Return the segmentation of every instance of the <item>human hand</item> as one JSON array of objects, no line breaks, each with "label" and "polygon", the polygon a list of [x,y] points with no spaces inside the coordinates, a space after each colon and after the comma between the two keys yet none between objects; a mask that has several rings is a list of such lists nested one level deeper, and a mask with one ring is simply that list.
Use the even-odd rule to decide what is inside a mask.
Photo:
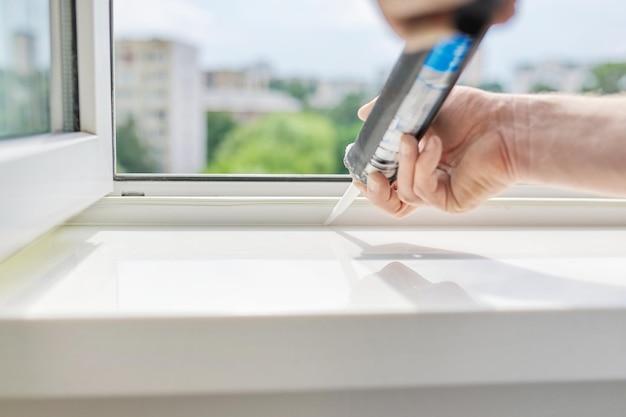
[{"label": "human hand", "polygon": [[[403,217],[420,205],[427,204],[448,212],[461,212],[473,208],[486,199],[502,191],[520,178],[518,158],[520,151],[513,132],[514,121],[512,111],[511,96],[490,93],[467,87],[455,87],[444,104],[438,116],[420,142],[410,135],[403,135],[400,151],[397,179],[392,185],[379,171],[368,175],[367,186],[357,183],[363,194],[377,206],[398,217]],[[365,121],[374,105],[375,99],[358,110],[359,117]]]},{"label": "human hand", "polygon": [[[394,31],[407,42],[408,50],[418,50],[431,46],[443,37],[451,34],[453,30],[453,21],[454,11],[471,0],[377,0],[382,12]],[[516,0],[502,0],[502,3],[494,18],[494,23],[504,23],[514,15]]]}]

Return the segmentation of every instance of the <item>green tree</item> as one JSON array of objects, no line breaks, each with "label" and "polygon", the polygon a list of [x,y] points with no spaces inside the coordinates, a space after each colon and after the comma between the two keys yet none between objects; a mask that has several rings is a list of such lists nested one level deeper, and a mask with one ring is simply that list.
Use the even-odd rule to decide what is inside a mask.
[{"label": "green tree", "polygon": [[206,162],[210,164],[213,160],[219,146],[221,144],[228,133],[238,126],[232,115],[226,112],[208,112],[206,115],[207,133],[206,146]]},{"label": "green tree", "polygon": [[479,88],[485,91],[487,91],[499,93],[504,92],[504,88],[502,84],[501,83],[496,81],[491,81],[493,82],[486,82],[479,84]]},{"label": "green tree", "polygon": [[555,92],[558,90],[553,87],[549,85],[542,83],[538,83],[531,86],[530,91],[532,93],[546,93]]},{"label": "green tree", "polygon": [[159,172],[159,167],[152,157],[150,148],[142,143],[137,133],[136,126],[134,119],[130,117],[122,125],[118,125],[116,129],[116,161],[118,171],[129,173],[150,173]]},{"label": "green tree", "polygon": [[614,63],[605,63],[595,66],[592,70],[592,82],[590,87],[584,89],[587,91],[593,91],[605,94],[614,94],[626,90],[626,62],[616,62]]},{"label": "green tree", "polygon": [[270,89],[285,92],[299,101],[300,101],[303,106],[307,107],[311,95],[315,92],[316,88],[313,82],[308,82],[304,80],[294,79],[288,80],[276,79],[272,79],[269,85]]},{"label": "green tree", "polygon": [[324,113],[334,122],[337,133],[337,137],[335,149],[335,173],[346,174],[347,170],[344,165],[343,160],[346,146],[354,141],[358,135],[363,123],[358,119],[357,112],[360,107],[369,99],[364,92],[347,94],[338,105]]},{"label": "green tree", "polygon": [[348,172],[343,162],[346,147],[351,143],[355,141],[362,127],[363,123],[359,121],[356,121],[349,124],[341,125],[336,127],[337,133],[337,137],[335,151],[336,158],[335,161],[335,173],[340,174],[347,174]]},{"label": "green tree", "polygon": [[363,91],[358,93],[352,93],[347,95],[333,108],[327,111],[327,115],[338,125],[350,125],[359,120],[358,119],[357,112],[360,107],[368,101],[372,97],[367,97]]},{"label": "green tree", "polygon": [[325,116],[309,113],[297,113],[295,114],[272,114],[245,125],[239,126],[227,135],[217,151],[213,162],[207,167],[206,172],[213,173],[273,173],[296,174],[313,174],[334,173],[336,166],[336,132],[331,122]]}]

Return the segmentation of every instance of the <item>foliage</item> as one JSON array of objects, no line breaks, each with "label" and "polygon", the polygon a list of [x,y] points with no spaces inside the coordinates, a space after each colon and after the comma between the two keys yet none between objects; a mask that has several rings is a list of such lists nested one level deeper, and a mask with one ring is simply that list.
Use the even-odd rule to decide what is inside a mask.
[{"label": "foliage", "polygon": [[614,94],[626,90],[626,62],[617,62],[615,63],[606,63],[595,66],[592,70],[592,75],[593,81],[590,88],[584,90],[586,90],[598,92],[604,94]]},{"label": "foliage", "polygon": [[10,70],[4,70],[0,67],[0,139],[33,134],[48,132],[50,128],[49,89],[49,75],[47,71],[35,71],[22,75]]},{"label": "foliage", "polygon": [[207,133],[206,148],[206,159],[207,163],[211,163],[213,161],[219,147],[228,133],[238,126],[231,114],[224,112],[210,112],[206,114]]},{"label": "foliage", "polygon": [[485,82],[479,85],[479,88],[485,91],[500,93],[504,92],[504,88],[502,84],[494,81],[495,82]]},{"label": "foliage", "polygon": [[332,119],[335,124],[343,126],[352,124],[358,121],[357,112],[360,107],[367,102],[370,97],[368,97],[363,93],[352,93],[345,96],[339,104],[327,112],[328,116]]},{"label": "foliage", "polygon": [[307,82],[303,80],[295,79],[290,80],[272,79],[269,85],[270,89],[284,92],[301,102],[302,106],[308,107],[308,101],[313,93],[314,93],[316,88],[314,82]]},{"label": "foliage", "polygon": [[343,160],[346,146],[354,141],[357,137],[362,125],[357,116],[357,111],[368,99],[364,93],[354,93],[348,95],[334,108],[326,112],[327,116],[333,121],[337,132],[337,139],[335,147],[335,173],[346,174],[347,170],[344,165]]},{"label": "foliage", "polygon": [[150,148],[142,143],[137,133],[136,126],[134,119],[132,117],[127,119],[125,123],[116,127],[116,158],[118,171],[129,173],[149,173],[160,172],[160,168],[156,162],[152,159]]},{"label": "foliage", "polygon": [[555,92],[559,91],[555,88],[547,84],[541,83],[537,83],[533,85],[532,85],[530,89],[531,94],[532,93],[545,93]]},{"label": "foliage", "polygon": [[254,173],[316,174],[333,173],[336,167],[336,132],[332,124],[325,116],[309,113],[297,113],[293,114],[272,114],[236,128],[225,137],[207,171],[213,173]]},{"label": "foliage", "polygon": [[348,172],[343,162],[346,147],[351,143],[355,141],[360,131],[362,126],[361,122],[356,121],[348,124],[337,126],[337,139],[335,149],[336,160],[335,165],[335,173],[340,174],[347,174]]}]

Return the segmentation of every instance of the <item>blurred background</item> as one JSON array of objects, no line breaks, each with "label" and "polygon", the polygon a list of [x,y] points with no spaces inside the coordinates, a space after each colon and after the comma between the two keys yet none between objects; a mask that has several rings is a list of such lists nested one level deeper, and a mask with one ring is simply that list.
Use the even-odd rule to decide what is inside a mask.
[{"label": "blurred background", "polygon": [[49,94],[51,53],[50,42],[50,17],[48,0],[0,0],[0,139],[17,137],[48,132],[50,128]]},{"label": "blurred background", "polygon": [[[366,0],[228,0],[119,0],[114,2],[116,131],[118,173],[307,174],[345,174],[342,160],[344,147],[355,138],[361,126],[355,114],[358,107],[377,94],[402,46],[379,14],[375,2]],[[626,90],[626,28],[626,4],[621,0],[520,0],[515,20],[492,30],[463,77],[461,83],[496,92],[534,93],[551,92],[611,94]],[[29,43],[16,32],[14,42]]]}]

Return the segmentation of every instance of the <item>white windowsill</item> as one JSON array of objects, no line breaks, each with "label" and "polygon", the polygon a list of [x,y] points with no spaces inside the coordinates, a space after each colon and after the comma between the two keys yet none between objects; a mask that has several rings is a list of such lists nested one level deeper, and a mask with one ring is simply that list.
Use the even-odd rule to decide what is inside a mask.
[{"label": "white windowsill", "polygon": [[[142,197],[112,195],[104,198],[69,221],[73,225],[175,225],[199,226],[216,225],[261,225],[286,226],[301,225],[318,226],[323,223],[338,200],[338,197],[311,196],[282,196],[278,197],[266,196],[158,196],[150,195]],[[432,227],[489,227],[504,226],[527,227],[617,227],[626,226],[626,199],[585,197],[528,197],[523,195],[519,197],[500,197],[491,199],[475,210],[460,214],[449,214],[430,208],[421,208],[406,218],[398,220],[375,208],[365,198],[359,198],[332,226],[380,226],[403,227],[409,226]]]},{"label": "white windowsill", "polygon": [[626,380],[626,357],[623,352],[626,317],[626,229],[432,229],[273,227],[145,227],[65,226],[41,239],[0,266],[0,367],[3,375],[21,375],[0,380],[0,397],[68,397],[283,392],[328,390],[610,381]]}]

